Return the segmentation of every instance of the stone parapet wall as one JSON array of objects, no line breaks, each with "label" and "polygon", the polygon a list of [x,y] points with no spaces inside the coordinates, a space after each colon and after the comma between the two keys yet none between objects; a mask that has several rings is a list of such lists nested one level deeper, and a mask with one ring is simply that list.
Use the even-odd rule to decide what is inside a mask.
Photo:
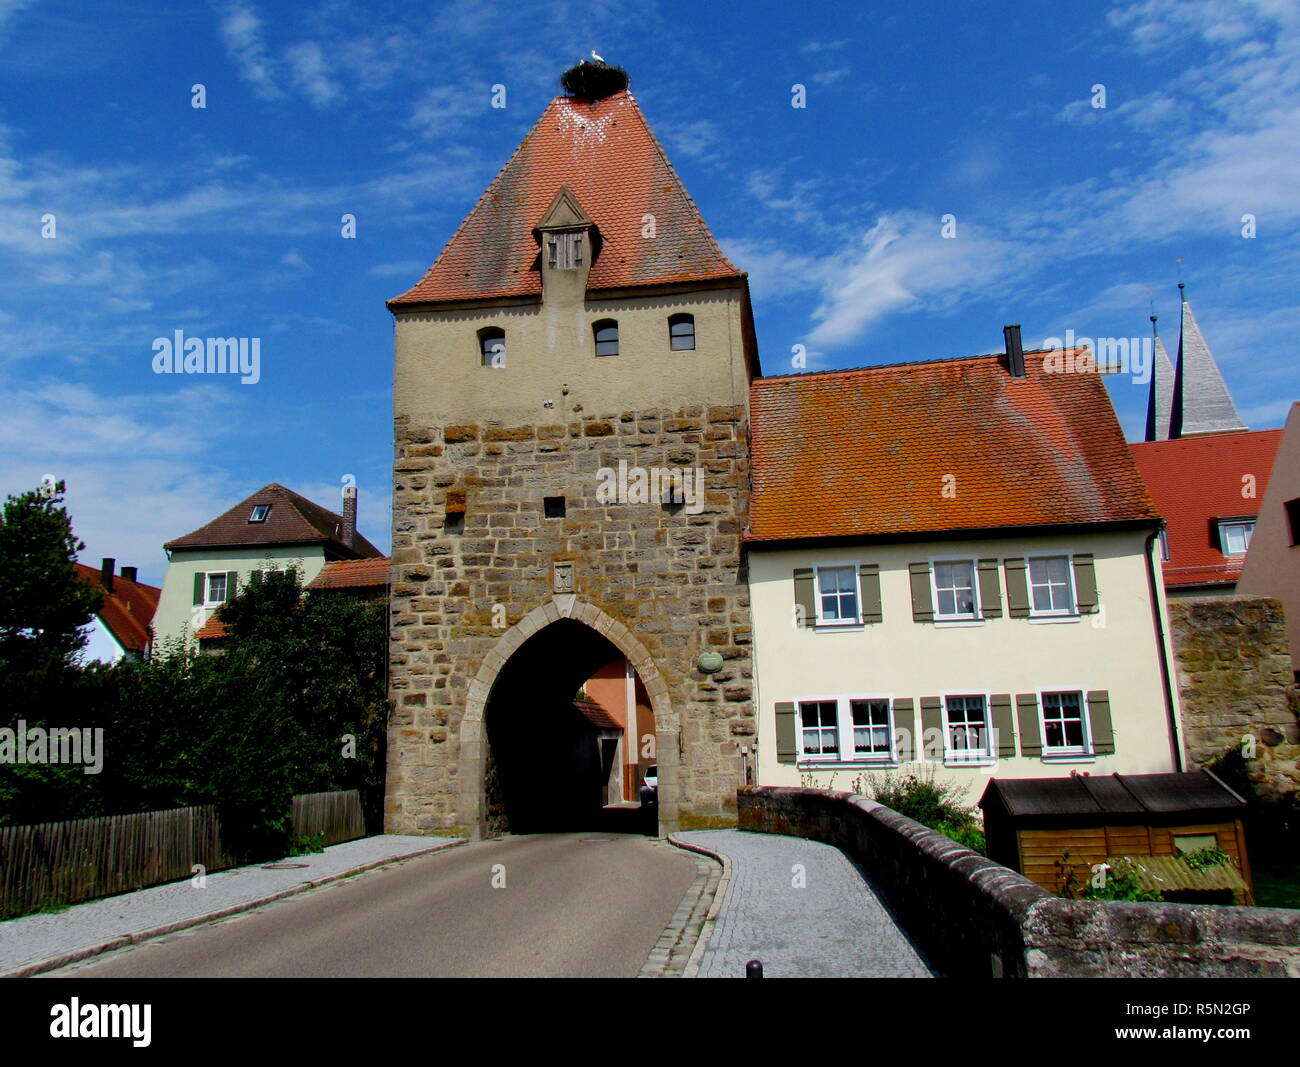
[{"label": "stone parapet wall", "polygon": [[[750,493],[745,407],[696,405],[680,409],[582,413],[570,421],[518,426],[494,424],[419,425],[399,415],[396,436],[389,691],[395,708],[390,727],[386,828],[391,832],[428,832],[460,824],[465,791],[477,789],[491,760],[476,741],[462,752],[462,720],[468,702],[482,701],[495,671],[520,641],[506,638],[521,620],[554,601],[556,564],[572,564],[575,620],[599,619],[599,629],[614,642],[635,645],[654,664],[658,745],[671,744],[681,758],[664,759],[667,777],[679,762],[677,780],[660,783],[676,817],[734,817],[735,790],[742,777],[738,746],[755,733],[751,655],[752,627],[740,545]],[[621,460],[631,468],[705,472],[703,508],[598,501],[601,468],[617,470]],[[706,676],[694,664],[703,651],[718,651],[725,661],[721,672]],[[564,496],[565,518],[545,518],[543,497]],[[463,533],[445,529],[446,514],[464,510]]]},{"label": "stone parapet wall", "polygon": [[738,792],[739,829],[804,837],[837,846],[856,861],[881,890],[905,929],[939,971],[958,977],[1300,977],[1300,911],[1260,908],[1071,901],[1053,897],[1024,877],[867,798],[837,791],[787,787],[745,787]]},{"label": "stone parapet wall", "polygon": [[1232,749],[1253,749],[1255,759],[1247,759],[1247,770],[1260,796],[1275,799],[1295,792],[1300,785],[1300,701],[1294,681],[1286,621],[1282,605],[1275,599],[1234,597],[1172,600],[1168,603],[1186,753],[1191,768],[1206,766]]}]

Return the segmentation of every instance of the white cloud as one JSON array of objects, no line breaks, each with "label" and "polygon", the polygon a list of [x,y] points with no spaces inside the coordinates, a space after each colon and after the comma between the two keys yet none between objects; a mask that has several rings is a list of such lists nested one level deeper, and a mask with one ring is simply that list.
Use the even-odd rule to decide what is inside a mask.
[{"label": "white cloud", "polygon": [[262,23],[252,9],[243,3],[232,2],[225,5],[220,24],[220,31],[227,53],[241,77],[251,85],[257,94],[267,99],[275,99],[283,95],[276,82],[271,60],[262,33]]},{"label": "white cloud", "polygon": [[320,46],[314,42],[303,42],[288,49],[285,55],[290,66],[293,82],[316,107],[325,107],[341,96],[341,89],[328,75],[324,54]]}]

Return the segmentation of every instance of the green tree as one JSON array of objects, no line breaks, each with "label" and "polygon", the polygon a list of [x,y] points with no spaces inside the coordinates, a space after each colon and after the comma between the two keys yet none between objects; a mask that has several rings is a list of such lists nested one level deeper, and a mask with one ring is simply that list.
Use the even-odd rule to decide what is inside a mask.
[{"label": "green tree", "polygon": [[77,553],[86,547],[74,535],[70,517],[62,504],[65,484],[59,483],[6,498],[0,523],[0,672],[9,676],[34,672],[38,675],[65,668],[87,640],[81,629],[91,620],[101,605],[102,594],[78,576],[74,564]]}]

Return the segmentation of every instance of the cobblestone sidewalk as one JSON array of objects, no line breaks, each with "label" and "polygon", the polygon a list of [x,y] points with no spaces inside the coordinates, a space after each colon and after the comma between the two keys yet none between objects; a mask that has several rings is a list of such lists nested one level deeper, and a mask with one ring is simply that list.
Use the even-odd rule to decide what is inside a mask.
[{"label": "cobblestone sidewalk", "polygon": [[0,923],[0,978],[38,973],[106,951],[257,906],[372,867],[463,843],[462,839],[406,835],[380,835],[328,847],[325,852],[208,874],[201,889],[189,879],[75,905],[59,912],[35,914]]},{"label": "cobblestone sidewalk", "polygon": [[875,890],[840,850],[824,844],[791,837],[726,830],[680,832],[672,837],[726,857],[731,871],[724,897],[698,969],[698,977],[744,977],[746,961],[758,958],[763,964],[765,977],[933,977],[932,971],[893,918]]}]

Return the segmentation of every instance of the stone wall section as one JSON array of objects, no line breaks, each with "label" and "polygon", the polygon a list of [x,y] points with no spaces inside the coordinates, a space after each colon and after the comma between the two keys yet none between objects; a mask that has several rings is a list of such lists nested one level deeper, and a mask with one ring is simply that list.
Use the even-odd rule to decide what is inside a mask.
[{"label": "stone wall section", "polygon": [[1300,701],[1294,681],[1286,621],[1281,603],[1273,598],[1233,598],[1171,600],[1168,605],[1182,715],[1182,724],[1189,769],[1205,766],[1243,743],[1244,736],[1253,738],[1255,759],[1247,761],[1247,770],[1261,797],[1279,799],[1300,789]]},{"label": "stone wall section", "polygon": [[[738,749],[756,734],[752,686],[752,625],[741,543],[749,501],[748,424],[744,406],[694,406],[677,409],[587,413],[536,425],[468,424],[420,425],[401,415],[394,421],[396,442],[389,678],[394,710],[390,727],[386,827],[389,832],[434,832],[459,825],[458,798],[471,763],[461,758],[459,732],[468,689],[498,639],[527,614],[552,599],[554,564],[572,562],[576,597],[626,626],[649,654],[666,684],[681,736],[677,810],[683,820],[734,817],[741,767]],[[620,459],[631,468],[704,469],[703,511],[690,515],[686,506],[597,502],[600,468],[618,469]],[[694,666],[698,654],[707,650],[722,653],[724,668],[710,677]],[[544,518],[543,498],[566,497],[565,518]],[[446,530],[447,513],[464,509],[464,532]]]}]

